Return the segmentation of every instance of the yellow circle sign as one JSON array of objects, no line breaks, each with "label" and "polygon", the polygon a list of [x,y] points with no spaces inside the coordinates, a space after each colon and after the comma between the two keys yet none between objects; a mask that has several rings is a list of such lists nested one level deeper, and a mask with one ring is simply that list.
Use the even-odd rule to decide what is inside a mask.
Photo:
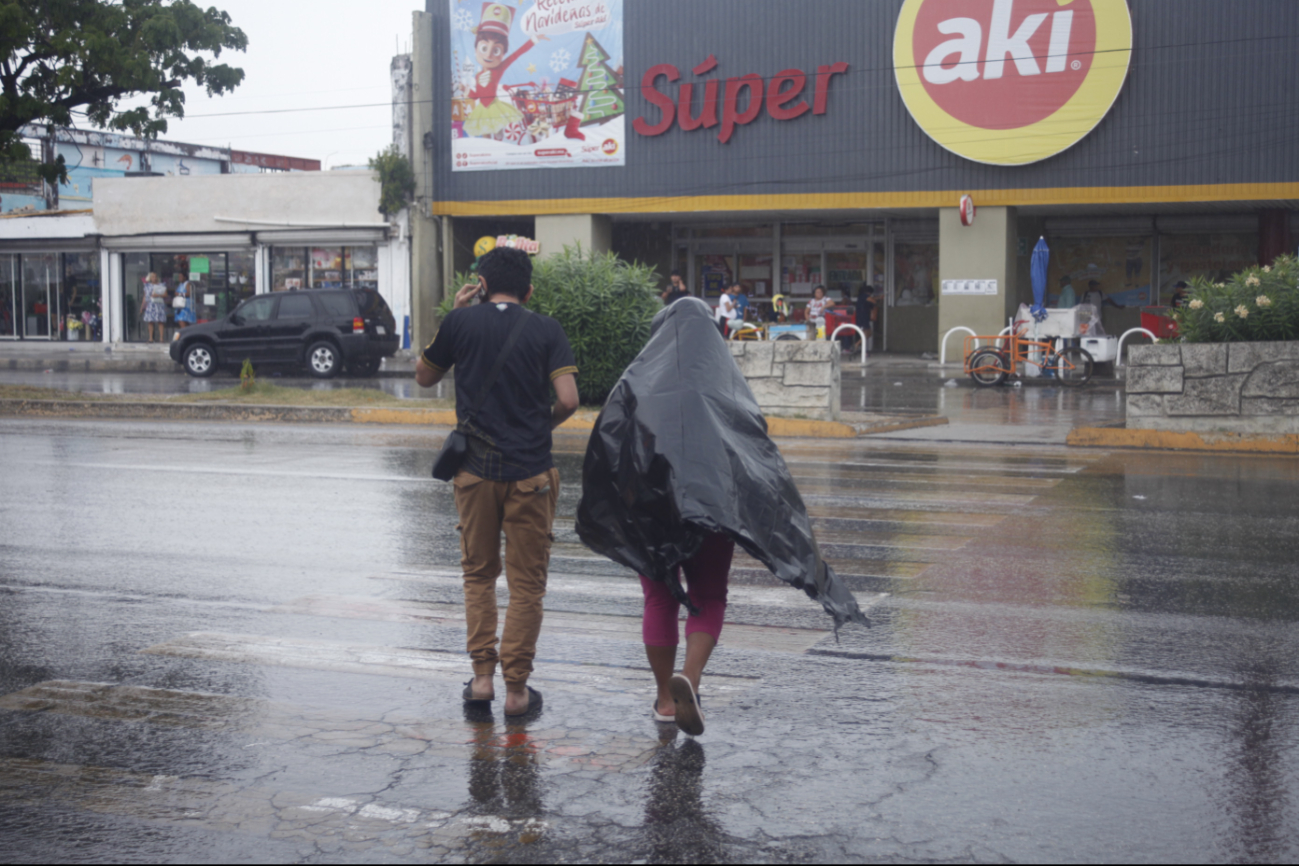
[{"label": "yellow circle sign", "polygon": [[895,33],[894,60],[898,89],[914,120],[937,144],[969,160],[998,165],[1022,165],[1040,161],[1066,150],[1090,133],[1110,110],[1126,79],[1132,51],[1132,23],[1126,0],[904,0]]}]

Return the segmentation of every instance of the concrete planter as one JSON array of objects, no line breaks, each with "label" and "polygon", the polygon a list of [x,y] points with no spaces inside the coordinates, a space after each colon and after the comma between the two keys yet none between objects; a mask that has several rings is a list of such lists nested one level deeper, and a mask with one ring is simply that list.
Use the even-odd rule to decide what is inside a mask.
[{"label": "concrete planter", "polygon": [[840,417],[841,369],[838,342],[769,341],[743,342],[728,342],[731,353],[753,392],[764,414],[779,417],[800,417],[814,420],[837,421]]},{"label": "concrete planter", "polygon": [[1266,343],[1168,344],[1132,347],[1127,378],[1127,428],[1190,432],[1230,432],[1272,434],[1299,433],[1299,342],[1270,342]]}]

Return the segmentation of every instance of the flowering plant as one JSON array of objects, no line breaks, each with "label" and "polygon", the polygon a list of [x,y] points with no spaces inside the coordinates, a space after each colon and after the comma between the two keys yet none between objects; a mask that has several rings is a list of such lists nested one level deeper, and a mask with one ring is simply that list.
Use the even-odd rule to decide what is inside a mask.
[{"label": "flowering plant", "polygon": [[1270,266],[1250,268],[1234,275],[1225,283],[1214,283],[1200,277],[1193,281],[1190,302],[1174,313],[1182,341],[1192,343],[1215,342],[1278,341],[1299,339],[1299,260],[1292,256],[1281,256]]}]

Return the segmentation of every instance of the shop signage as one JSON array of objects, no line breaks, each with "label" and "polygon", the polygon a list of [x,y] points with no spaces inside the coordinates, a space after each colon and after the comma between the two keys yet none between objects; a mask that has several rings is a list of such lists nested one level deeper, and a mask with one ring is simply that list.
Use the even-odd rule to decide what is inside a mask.
[{"label": "shop signage", "polygon": [[530,255],[534,256],[540,254],[540,244],[535,240],[515,235],[502,235],[496,238],[495,248],[504,248],[520,250]]},{"label": "shop signage", "polygon": [[966,227],[972,226],[976,215],[976,207],[971,196],[967,195],[962,195],[959,201],[959,214],[962,225]]},{"label": "shop signage", "polygon": [[623,90],[623,0],[537,0],[517,7],[511,2],[468,2],[448,0],[451,24],[450,51],[452,93],[451,128],[454,171],[618,166],[625,165],[625,102]]},{"label": "shop signage", "polygon": [[[683,77],[675,65],[660,64],[650,67],[641,80],[641,90],[646,99],[658,109],[658,119],[652,123],[642,116],[632,123],[637,134],[653,137],[667,133],[675,124],[683,131],[718,128],[718,140],[724,144],[731,140],[737,128],[754,122],[764,110],[776,121],[792,121],[806,114],[823,115],[827,113],[832,78],[847,72],[850,64],[838,62],[819,66],[814,77],[798,69],[787,69],[767,78],[754,73],[724,79],[714,77],[702,82],[685,82],[678,87],[676,97],[658,87],[660,78],[672,85]],[[699,79],[719,69],[717,58],[711,55],[691,71]],[[702,99],[696,111],[696,87],[702,88]],[[807,92],[810,79],[813,79],[810,105]]]},{"label": "shop signage", "polygon": [[959,295],[994,296],[998,294],[998,280],[942,280],[941,285],[941,294],[946,296]]},{"label": "shop signage", "polygon": [[914,120],[937,144],[969,160],[1000,165],[1021,165],[1036,162],[1064,151],[1086,136],[1107,114],[1125,83],[1132,49],[1132,23],[1126,0],[904,0],[895,33],[894,58],[897,86]]}]

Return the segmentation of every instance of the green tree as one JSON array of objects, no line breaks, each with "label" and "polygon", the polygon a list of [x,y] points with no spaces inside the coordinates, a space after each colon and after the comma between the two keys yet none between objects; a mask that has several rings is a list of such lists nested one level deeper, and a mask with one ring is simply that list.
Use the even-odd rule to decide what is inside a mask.
[{"label": "green tree", "polygon": [[[209,95],[228,94],[244,80],[243,70],[213,61],[226,49],[245,51],[248,39],[226,13],[215,8],[203,9],[186,0],[0,0],[0,162],[21,162],[32,159],[28,148],[21,142],[20,129],[30,123],[72,126],[74,110],[94,126],[151,138],[167,131],[167,117],[184,117],[184,85],[188,82],[203,86]],[[56,164],[40,166],[41,176],[48,182],[66,181],[66,168],[61,157]],[[150,103],[120,111],[121,100],[146,95]]]},{"label": "green tree", "polygon": [[398,151],[395,144],[369,160],[369,168],[379,171],[381,190],[381,197],[378,210],[386,217],[390,217],[399,212],[408,205],[415,191],[416,186],[413,168],[409,159]]}]

